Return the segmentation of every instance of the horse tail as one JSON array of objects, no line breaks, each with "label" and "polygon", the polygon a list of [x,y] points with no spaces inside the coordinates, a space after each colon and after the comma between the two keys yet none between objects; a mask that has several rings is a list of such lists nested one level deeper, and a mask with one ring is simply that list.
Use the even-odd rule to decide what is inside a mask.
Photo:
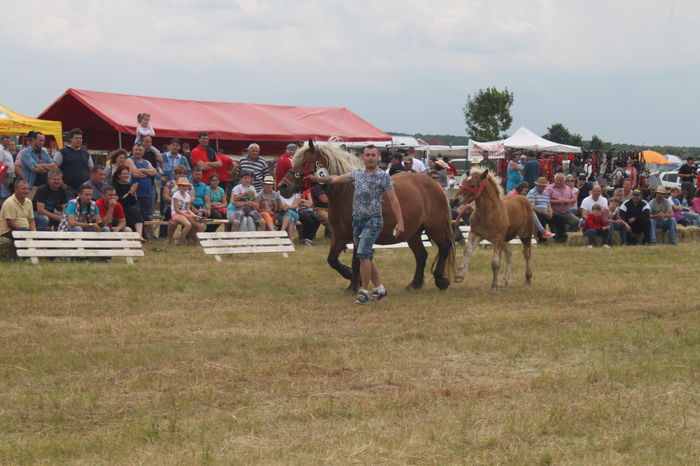
[{"label": "horse tail", "polygon": [[[449,245],[449,251],[446,259],[443,274],[451,281],[453,281],[456,274],[455,262],[456,252],[456,245],[454,239],[454,235],[452,231],[452,221],[450,209],[448,204],[447,214],[445,220],[445,238]],[[435,257],[431,265],[431,273],[434,273],[435,267],[440,256],[439,252]]]}]

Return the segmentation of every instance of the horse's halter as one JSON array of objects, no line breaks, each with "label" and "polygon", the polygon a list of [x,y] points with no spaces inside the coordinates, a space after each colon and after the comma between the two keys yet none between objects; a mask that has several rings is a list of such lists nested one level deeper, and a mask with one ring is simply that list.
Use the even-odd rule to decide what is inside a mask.
[{"label": "horse's halter", "polygon": [[[298,170],[290,169],[288,172],[293,174],[297,185],[303,184],[306,189],[310,188],[311,182],[305,179],[308,175],[315,172],[318,168],[318,159],[314,162],[304,162],[302,172],[296,171]],[[311,169],[313,165],[313,170]]]},{"label": "horse's halter", "polygon": [[467,186],[464,185],[460,185],[460,189],[463,189],[469,192],[473,193],[472,200],[473,201],[474,201],[480,196],[484,189],[486,185],[487,181],[485,178],[477,188],[471,188]]}]

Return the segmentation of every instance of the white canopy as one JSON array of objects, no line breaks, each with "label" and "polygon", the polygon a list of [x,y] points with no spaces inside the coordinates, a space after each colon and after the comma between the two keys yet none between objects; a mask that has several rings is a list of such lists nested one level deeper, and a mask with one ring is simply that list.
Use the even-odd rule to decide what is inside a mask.
[{"label": "white canopy", "polygon": [[581,147],[561,144],[546,140],[524,127],[520,127],[513,135],[506,139],[498,141],[480,143],[472,140],[469,141],[469,157],[480,156],[485,152],[489,153],[490,158],[503,158],[505,154],[505,149],[520,149],[532,151],[538,151],[564,153],[581,153]]}]

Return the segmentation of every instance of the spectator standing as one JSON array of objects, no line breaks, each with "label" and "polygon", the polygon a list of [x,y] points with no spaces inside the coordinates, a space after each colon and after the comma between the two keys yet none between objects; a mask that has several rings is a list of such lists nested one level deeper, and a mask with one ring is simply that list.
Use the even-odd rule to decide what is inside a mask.
[{"label": "spectator standing", "polygon": [[192,150],[191,155],[191,164],[192,168],[198,167],[201,171],[201,180],[205,185],[208,184],[210,175],[217,172],[217,170],[223,166],[223,162],[218,158],[215,149],[209,145],[209,137],[207,132],[200,132],[198,136],[199,145]]},{"label": "spectator standing", "polygon": [[672,207],[673,203],[666,198],[666,188],[663,186],[657,186],[655,192],[655,198],[649,202],[650,216],[650,220],[649,243],[653,245],[657,243],[656,230],[668,231],[670,244],[677,245],[677,224]]},{"label": "spectator standing", "polygon": [[260,146],[254,143],[249,145],[247,155],[242,158],[237,169],[239,177],[243,170],[250,172],[253,178],[252,184],[257,191],[262,190],[264,177],[271,175],[266,161],[260,157]]},{"label": "spectator standing", "polygon": [[405,159],[412,158],[412,169],[417,173],[421,173],[427,170],[424,163],[416,155],[416,151],[414,147],[409,147],[406,151]]},{"label": "spectator standing", "polygon": [[386,171],[390,176],[395,174],[401,172],[405,171],[403,164],[403,157],[401,153],[396,152],[392,153],[389,159],[389,165]]},{"label": "spectator standing", "polygon": [[637,169],[634,167],[632,158],[628,158],[627,161],[626,166],[624,169],[625,177],[631,181],[633,187],[637,187]]},{"label": "spectator standing", "polygon": [[602,215],[602,209],[599,204],[595,204],[591,207],[591,211],[585,216],[585,228],[584,233],[588,240],[588,248],[593,248],[595,244],[595,240],[597,236],[603,237],[604,242],[603,247],[611,248],[612,239],[612,229],[604,220]]},{"label": "spectator standing", "polygon": [[36,187],[40,186],[47,183],[47,173],[51,170],[57,168],[57,165],[44,149],[45,137],[43,133],[35,132],[31,145],[23,150],[21,154],[21,164],[23,177],[28,184],[30,189],[30,198],[33,198],[33,191],[36,191]]},{"label": "spectator standing", "polygon": [[222,166],[216,170],[219,177],[219,184],[227,195],[228,196],[234,183],[234,178],[235,178],[238,165],[234,159],[224,154],[219,154],[218,159],[222,162]]},{"label": "spectator standing", "polygon": [[519,156],[517,153],[513,153],[508,163],[507,168],[507,184],[506,191],[509,192],[515,188],[523,179],[524,167],[520,165],[519,160]]},{"label": "spectator standing", "polygon": [[645,244],[649,241],[650,218],[650,208],[646,201],[642,199],[642,192],[638,189],[634,189],[631,194],[631,199],[623,203],[620,207],[620,216],[630,228],[629,233],[634,233],[634,235],[630,234],[627,235],[627,244],[637,244],[641,235],[641,243]]},{"label": "spectator standing", "polygon": [[687,157],[686,163],[682,165],[679,169],[678,174],[681,182],[687,182],[694,183],[695,179],[696,171],[696,166],[694,165],[694,161],[693,157]]},{"label": "spectator standing", "polygon": [[90,154],[82,147],[83,141],[83,132],[78,128],[73,128],[69,134],[69,144],[57,152],[54,158],[55,163],[61,170],[63,174],[63,180],[67,187],[69,199],[76,198],[78,188],[88,181],[91,175],[90,171],[94,164]]},{"label": "spectator standing", "polygon": [[127,166],[130,170],[131,178],[137,185],[135,194],[141,215],[144,220],[150,220],[153,210],[153,178],[157,172],[150,162],[144,159],[144,145],[140,143],[136,143],[133,148],[132,155],[127,161]]},{"label": "spectator standing", "polygon": [[567,226],[569,231],[574,231],[578,229],[579,225],[579,220],[575,215],[570,212],[571,208],[576,206],[576,199],[570,187],[566,186],[565,182],[565,175],[559,171],[554,177],[554,183],[546,188],[546,191],[549,196],[551,205],[553,212],[553,217],[549,222],[555,229],[555,241],[562,242],[566,241],[567,237]]},{"label": "spectator standing", "polygon": [[9,136],[3,136],[0,140],[0,207],[3,201],[10,196],[10,187],[15,177],[15,168],[14,159],[7,148],[10,140]]},{"label": "spectator standing", "polygon": [[95,203],[97,206],[103,224],[110,232],[131,232],[131,230],[126,224],[125,212],[122,206],[118,201],[116,190],[112,185],[107,185],[103,188],[102,195]]},{"label": "spectator standing", "polygon": [[186,170],[186,175],[189,179],[191,175],[191,168],[186,158],[180,152],[181,145],[179,139],[174,138],[170,140],[169,151],[162,155],[163,162],[161,182],[164,184],[170,181],[174,181],[176,180],[174,171],[176,166],[184,166]]},{"label": "spectator standing", "polygon": [[51,227],[58,228],[63,216],[65,207],[69,199],[67,191],[63,186],[62,172],[58,169],[53,169],[48,174],[48,183],[39,187],[36,192],[34,199],[34,213],[37,229],[42,230],[47,230]]},{"label": "spectator standing", "polygon": [[150,123],[150,114],[146,113],[140,113],[137,115],[136,138],[135,143],[142,143],[145,136],[155,137],[155,132],[153,128]]},{"label": "spectator standing", "polygon": [[33,207],[30,199],[28,199],[29,191],[29,184],[24,180],[19,180],[15,182],[15,190],[14,194],[7,198],[0,210],[0,235],[12,239],[12,231],[36,231],[36,226]]},{"label": "spectator standing", "polygon": [[535,186],[535,182],[537,181],[540,176],[540,165],[536,159],[536,153],[529,152],[527,157],[527,161],[523,168],[523,181],[527,182],[529,186]]},{"label": "spectator standing", "polygon": [[405,156],[403,160],[403,171],[409,173],[417,173],[417,171],[413,168],[415,163],[418,161],[412,157]]},{"label": "spectator standing", "polygon": [[93,189],[93,200],[97,200],[101,198],[103,190],[109,185],[106,181],[106,171],[104,166],[100,165],[94,165],[90,171],[90,178],[87,182]]},{"label": "spectator standing", "polygon": [[[526,197],[531,204],[536,215],[541,225],[546,225],[553,217],[553,213],[549,196],[546,190],[548,184],[546,179],[544,177],[540,177],[534,182],[535,187],[528,192]],[[546,244],[546,239],[538,228],[537,239],[539,244]]]},{"label": "spectator standing", "polygon": [[68,201],[63,218],[59,226],[59,231],[83,232],[84,231],[90,232],[92,231],[96,232],[109,231],[109,229],[101,225],[101,219],[97,205],[92,199],[92,186],[85,184],[79,188],[77,197]]},{"label": "spectator standing", "polygon": [[275,170],[275,184],[278,185],[289,170],[293,169],[292,162],[292,158],[298,147],[296,144],[287,144],[285,153],[278,158]]}]

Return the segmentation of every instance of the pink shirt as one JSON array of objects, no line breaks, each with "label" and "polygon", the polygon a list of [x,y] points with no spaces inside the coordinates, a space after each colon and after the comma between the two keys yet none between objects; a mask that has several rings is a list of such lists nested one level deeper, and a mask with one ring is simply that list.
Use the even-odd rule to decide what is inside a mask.
[{"label": "pink shirt", "polygon": [[[557,188],[555,184],[550,184],[545,190],[549,196],[551,201],[560,200],[576,200],[576,199],[571,188],[565,185],[561,188]],[[569,209],[576,206],[575,202],[569,205],[565,204],[556,204],[552,203],[552,209],[560,213],[567,213]]]},{"label": "pink shirt", "polygon": [[694,197],[691,204],[691,210],[695,212],[696,213],[700,213],[700,197]]}]

